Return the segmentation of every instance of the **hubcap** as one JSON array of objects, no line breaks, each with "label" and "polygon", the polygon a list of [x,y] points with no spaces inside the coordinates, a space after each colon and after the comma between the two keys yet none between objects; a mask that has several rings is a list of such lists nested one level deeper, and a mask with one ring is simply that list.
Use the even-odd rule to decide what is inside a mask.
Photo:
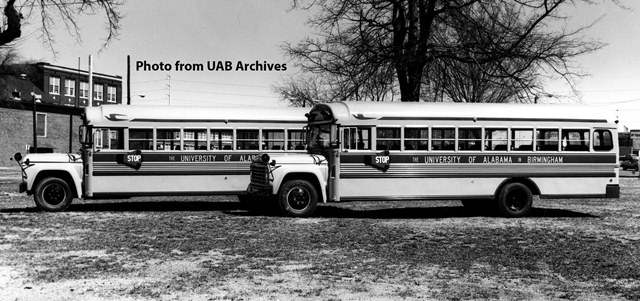
[{"label": "hubcap", "polygon": [[509,192],[506,199],[506,204],[508,209],[512,211],[519,211],[523,209],[526,205],[527,200],[526,202],[527,196],[525,192],[519,189],[516,189],[516,190]]},{"label": "hubcap", "polygon": [[61,185],[57,184],[50,184],[52,185],[48,185],[43,189],[42,196],[43,200],[47,203],[53,205],[57,205],[63,202],[66,196],[66,193],[64,189]]},{"label": "hubcap", "polygon": [[287,202],[292,209],[299,210],[303,210],[309,205],[310,201],[310,194],[305,188],[301,187],[295,187],[289,191],[287,195]]}]

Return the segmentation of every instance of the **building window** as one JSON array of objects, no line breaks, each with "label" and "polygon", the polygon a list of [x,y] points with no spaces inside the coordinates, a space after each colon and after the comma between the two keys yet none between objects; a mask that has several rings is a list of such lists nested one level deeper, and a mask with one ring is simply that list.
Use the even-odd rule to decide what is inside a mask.
[{"label": "building window", "polygon": [[88,98],[89,90],[89,84],[86,82],[80,82],[80,98]]},{"label": "building window", "polygon": [[65,96],[71,96],[71,97],[75,96],[75,88],[76,90],[75,84],[75,80],[69,79],[65,79]]},{"label": "building window", "polygon": [[94,88],[93,86],[94,92],[93,90],[94,99],[99,101],[103,100],[103,86],[98,84],[94,84]]},{"label": "building window", "polygon": [[56,77],[49,77],[49,93],[52,94],[60,94],[60,78]]},{"label": "building window", "polygon": [[116,87],[112,86],[108,86],[107,89],[107,102],[112,103],[116,103]]},{"label": "building window", "polygon": [[47,135],[47,114],[43,113],[37,113],[36,118],[36,135],[39,137],[46,137]]}]

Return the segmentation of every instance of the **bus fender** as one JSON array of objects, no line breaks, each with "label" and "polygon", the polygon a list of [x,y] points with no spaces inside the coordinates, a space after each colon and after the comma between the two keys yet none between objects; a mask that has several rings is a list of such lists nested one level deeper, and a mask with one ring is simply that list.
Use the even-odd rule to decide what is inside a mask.
[{"label": "bus fender", "polygon": [[[47,177],[57,177],[67,181],[75,197],[83,197],[82,186],[82,165],[73,163],[66,164],[44,163],[39,163],[26,170],[28,176],[26,180],[27,186],[27,191],[32,195],[35,184],[39,181]],[[34,171],[29,169],[34,168]]]},{"label": "bus fender", "polygon": [[272,173],[273,175],[272,194],[277,195],[281,186],[284,182],[284,181],[292,178],[297,179],[305,179],[311,181],[316,187],[321,194],[321,201],[326,203],[327,197],[326,193],[327,181],[322,175],[321,171],[316,168],[314,169],[294,169],[287,166],[281,166]]}]

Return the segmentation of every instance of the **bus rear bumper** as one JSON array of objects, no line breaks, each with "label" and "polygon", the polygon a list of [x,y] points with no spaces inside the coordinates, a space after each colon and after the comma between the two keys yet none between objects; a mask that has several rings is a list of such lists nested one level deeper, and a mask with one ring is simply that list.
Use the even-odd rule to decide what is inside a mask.
[{"label": "bus rear bumper", "polygon": [[606,186],[606,198],[619,198],[620,196],[620,188],[618,184],[610,184]]}]

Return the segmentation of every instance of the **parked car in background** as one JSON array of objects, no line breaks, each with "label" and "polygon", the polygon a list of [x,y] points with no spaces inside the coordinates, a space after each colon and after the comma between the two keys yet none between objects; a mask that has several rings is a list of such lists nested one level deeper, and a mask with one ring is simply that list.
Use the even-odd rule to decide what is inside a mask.
[{"label": "parked car in background", "polygon": [[634,170],[638,170],[638,155],[632,154],[628,154],[630,155],[621,156],[620,159],[620,165],[623,170],[627,170],[629,169]]}]

